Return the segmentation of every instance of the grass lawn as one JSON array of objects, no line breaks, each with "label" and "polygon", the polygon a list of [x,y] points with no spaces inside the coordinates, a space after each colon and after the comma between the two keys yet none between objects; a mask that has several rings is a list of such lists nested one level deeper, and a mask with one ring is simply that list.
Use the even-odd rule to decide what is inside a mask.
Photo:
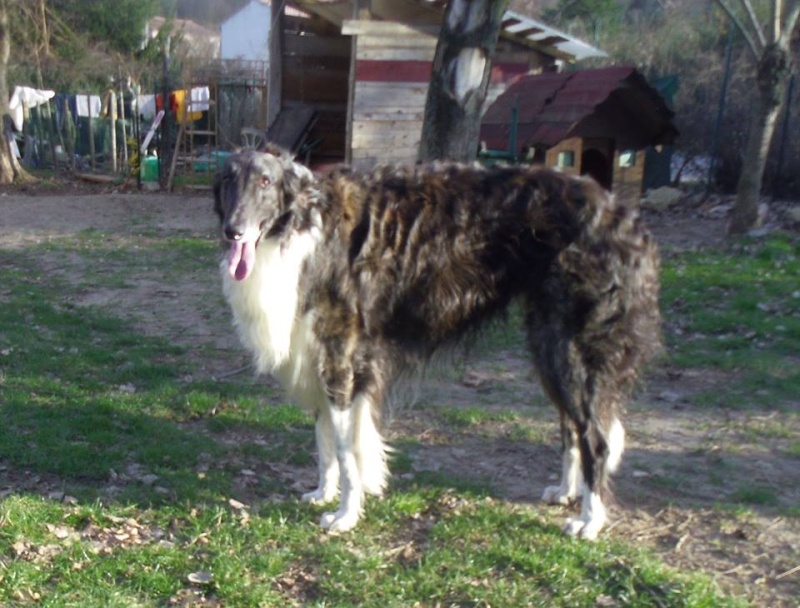
[{"label": "grass lawn", "polygon": [[[313,421],[260,383],[240,378],[212,381],[196,371],[186,349],[166,339],[144,336],[109,307],[76,305],[74,295],[96,288],[127,289],[130,274],[168,268],[170,272],[192,272],[215,264],[216,246],[201,239],[150,236],[135,245],[109,244],[89,233],[77,241],[69,239],[0,254],[0,481],[0,606],[126,606],[594,606],[712,607],[745,605],[741,600],[726,598],[702,572],[677,572],[623,539],[576,542],[560,534],[560,518],[543,507],[512,505],[493,496],[491,487],[435,474],[396,477],[386,499],[369,501],[366,517],[352,535],[326,536],[316,525],[323,509],[301,504],[291,483],[299,473],[313,475]],[[739,369],[741,399],[768,389],[773,404],[786,404],[799,393],[798,241],[776,236],[765,241],[742,242],[728,249],[667,256],[664,266],[664,301],[672,365]],[[40,266],[40,256],[79,257],[87,239],[109,264],[86,269],[79,280],[69,280]],[[480,410],[443,411],[441,420],[457,431],[481,419]],[[400,444],[394,469],[401,473],[408,464]],[[514,414],[492,413],[499,422],[514,423]],[[515,343],[499,333],[498,344]]]}]

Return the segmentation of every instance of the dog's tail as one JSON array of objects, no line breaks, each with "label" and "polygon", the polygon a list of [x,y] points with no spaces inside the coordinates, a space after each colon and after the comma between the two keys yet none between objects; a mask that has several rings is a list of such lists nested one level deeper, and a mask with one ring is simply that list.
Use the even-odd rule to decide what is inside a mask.
[{"label": "dog's tail", "polygon": [[659,298],[659,280],[660,260],[655,242],[641,219],[638,208],[620,203],[594,183],[587,183],[588,195],[581,213],[580,230],[576,240],[559,254],[559,262],[567,275],[576,278],[572,287],[590,304],[582,335],[583,345],[588,356],[594,354],[604,362],[605,371],[623,391],[630,390],[635,383],[641,366],[662,350]]}]

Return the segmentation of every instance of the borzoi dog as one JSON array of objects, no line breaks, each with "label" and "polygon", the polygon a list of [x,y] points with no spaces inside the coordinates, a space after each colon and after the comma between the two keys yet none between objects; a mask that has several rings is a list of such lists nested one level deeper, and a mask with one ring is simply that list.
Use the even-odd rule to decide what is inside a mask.
[{"label": "borzoi dog", "polygon": [[365,493],[382,495],[388,482],[387,448],[378,429],[389,395],[399,378],[429,361],[434,354],[473,335],[517,300],[522,307],[531,355],[545,391],[560,412],[564,453],[562,482],[544,490],[545,502],[566,504],[582,497],[581,515],[567,521],[565,532],[578,537],[594,539],[607,519],[603,498],[609,476],[620,462],[625,437],[620,418],[624,398],[635,381],[639,367],[659,346],[658,259],[656,248],[635,210],[618,203],[589,179],[569,177],[543,168],[515,167],[488,168],[446,163],[412,167],[382,167],[364,175],[341,168],[319,177],[278,149],[233,153],[214,182],[215,206],[228,252],[221,265],[223,288],[242,342],[253,355],[258,371],[275,374],[291,397],[315,415],[319,460],[319,486],[303,498],[313,503],[327,503],[339,496],[338,510],[323,514],[320,526],[336,533],[353,529],[361,515]]}]

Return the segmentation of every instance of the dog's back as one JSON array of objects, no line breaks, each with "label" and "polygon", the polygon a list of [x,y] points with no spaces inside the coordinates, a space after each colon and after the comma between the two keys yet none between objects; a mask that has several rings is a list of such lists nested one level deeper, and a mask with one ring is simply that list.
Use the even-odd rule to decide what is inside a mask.
[{"label": "dog's back", "polygon": [[[519,296],[534,303],[566,296],[580,308],[569,315],[573,333],[600,326],[612,317],[624,318],[635,326],[642,352],[630,361],[633,368],[658,339],[657,258],[654,245],[633,209],[618,204],[593,181],[571,178],[546,169],[509,167],[488,169],[456,164],[413,167],[383,167],[368,176],[333,173],[321,182],[327,186],[329,225],[336,226],[336,237],[329,239],[321,276],[335,275],[335,288],[343,300],[357,302],[369,337],[403,343],[404,348],[433,350],[442,343],[458,339],[506,309],[511,300]],[[548,293],[554,289],[566,290],[569,295]]]}]

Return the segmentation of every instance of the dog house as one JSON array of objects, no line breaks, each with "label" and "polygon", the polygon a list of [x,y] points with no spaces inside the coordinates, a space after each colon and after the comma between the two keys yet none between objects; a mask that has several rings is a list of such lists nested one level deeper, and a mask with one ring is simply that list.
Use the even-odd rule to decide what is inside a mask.
[{"label": "dog house", "polygon": [[542,163],[574,175],[590,175],[622,200],[634,202],[641,196],[648,149],[671,144],[679,133],[673,123],[673,113],[660,95],[634,67],[610,67],[564,73],[549,73],[523,76],[510,85],[488,108],[482,122],[481,139],[490,150],[507,150],[509,156],[525,161]]},{"label": "dog house", "polygon": [[[270,56],[270,115],[280,124],[289,123],[307,131],[303,145],[307,159],[316,164],[345,160],[356,166],[370,166],[376,162],[414,162],[417,156],[428,86],[445,2],[437,0],[292,0],[289,5],[305,13],[306,18],[284,15],[280,39],[272,41]],[[533,19],[512,11],[504,13],[501,33],[494,59],[487,104],[503,91],[510,81],[524,74],[556,71],[563,65],[586,58],[604,56],[602,51]],[[281,119],[281,113],[297,112],[298,106],[307,109],[308,125],[298,125],[296,120]]]}]

